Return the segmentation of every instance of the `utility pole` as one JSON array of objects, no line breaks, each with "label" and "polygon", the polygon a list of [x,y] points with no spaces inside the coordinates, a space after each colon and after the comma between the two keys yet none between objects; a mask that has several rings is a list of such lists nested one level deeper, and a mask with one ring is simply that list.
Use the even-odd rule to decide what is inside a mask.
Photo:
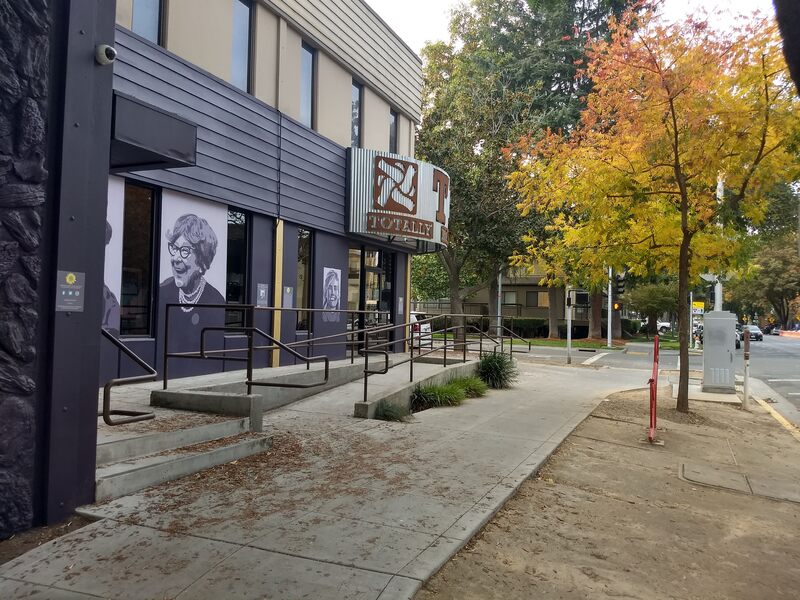
[{"label": "utility pole", "polygon": [[496,321],[497,335],[499,338],[502,334],[502,267],[498,273],[497,284],[497,316]]}]

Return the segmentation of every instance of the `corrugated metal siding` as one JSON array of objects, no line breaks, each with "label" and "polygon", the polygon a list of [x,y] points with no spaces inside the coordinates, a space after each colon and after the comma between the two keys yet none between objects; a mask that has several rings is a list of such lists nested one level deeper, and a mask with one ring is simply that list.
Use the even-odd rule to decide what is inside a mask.
[{"label": "corrugated metal siding", "polygon": [[286,117],[272,108],[159,47],[145,41],[123,28],[117,27],[115,43],[119,56],[114,66],[114,89],[197,123],[197,166],[179,169],[146,171],[131,174],[140,180],[272,216],[278,216],[311,227],[344,236],[346,149]]},{"label": "corrugated metal siding", "polygon": [[420,123],[422,76],[420,59],[377,15],[363,0],[266,0],[266,4],[281,14],[298,29],[306,34],[337,60],[342,61],[349,70],[416,122]]}]

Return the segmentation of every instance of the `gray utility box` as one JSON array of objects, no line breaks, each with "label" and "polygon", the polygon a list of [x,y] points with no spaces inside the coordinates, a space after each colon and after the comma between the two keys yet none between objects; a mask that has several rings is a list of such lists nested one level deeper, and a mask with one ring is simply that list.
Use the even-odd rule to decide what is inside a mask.
[{"label": "gray utility box", "polygon": [[727,393],[735,393],[735,366],[734,362],[735,352],[735,336],[736,316],[730,312],[722,311],[713,311],[705,314],[703,330],[703,380],[702,391],[706,392]]}]

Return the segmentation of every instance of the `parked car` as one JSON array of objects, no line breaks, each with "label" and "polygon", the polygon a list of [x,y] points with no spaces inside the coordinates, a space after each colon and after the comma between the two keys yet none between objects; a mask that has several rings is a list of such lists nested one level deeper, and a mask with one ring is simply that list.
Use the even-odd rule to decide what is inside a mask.
[{"label": "parked car", "polygon": [[[656,328],[658,332],[662,334],[668,331],[672,331],[672,324],[669,322],[657,321],[657,326]],[[642,323],[642,327],[645,331],[647,328],[647,320],[645,319]]]},{"label": "parked car", "polygon": [[735,332],[735,348],[740,350],[741,346],[742,335],[741,331],[737,330]]},{"label": "parked car", "polygon": [[433,347],[433,342],[431,325],[430,321],[426,322],[421,322],[428,318],[426,314],[419,312],[410,312],[410,320],[412,327],[412,346],[421,348],[423,345]]},{"label": "parked car", "polygon": [[759,327],[754,325],[748,325],[747,327],[750,336],[750,340],[763,341],[763,333]]},{"label": "parked car", "polygon": [[780,335],[782,329],[780,325],[776,325],[771,329],[770,334],[775,335]]}]

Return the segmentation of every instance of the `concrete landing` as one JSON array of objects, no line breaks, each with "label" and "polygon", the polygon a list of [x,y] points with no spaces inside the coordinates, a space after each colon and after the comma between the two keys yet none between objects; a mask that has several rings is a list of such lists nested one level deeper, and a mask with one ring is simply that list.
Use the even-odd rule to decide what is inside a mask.
[{"label": "concrete landing", "polygon": [[[702,391],[702,386],[698,384],[689,383],[689,401],[698,401],[736,405],[741,405],[741,400],[737,394],[730,394],[706,392]],[[672,397],[677,399],[678,391],[678,383],[672,383]]]}]

